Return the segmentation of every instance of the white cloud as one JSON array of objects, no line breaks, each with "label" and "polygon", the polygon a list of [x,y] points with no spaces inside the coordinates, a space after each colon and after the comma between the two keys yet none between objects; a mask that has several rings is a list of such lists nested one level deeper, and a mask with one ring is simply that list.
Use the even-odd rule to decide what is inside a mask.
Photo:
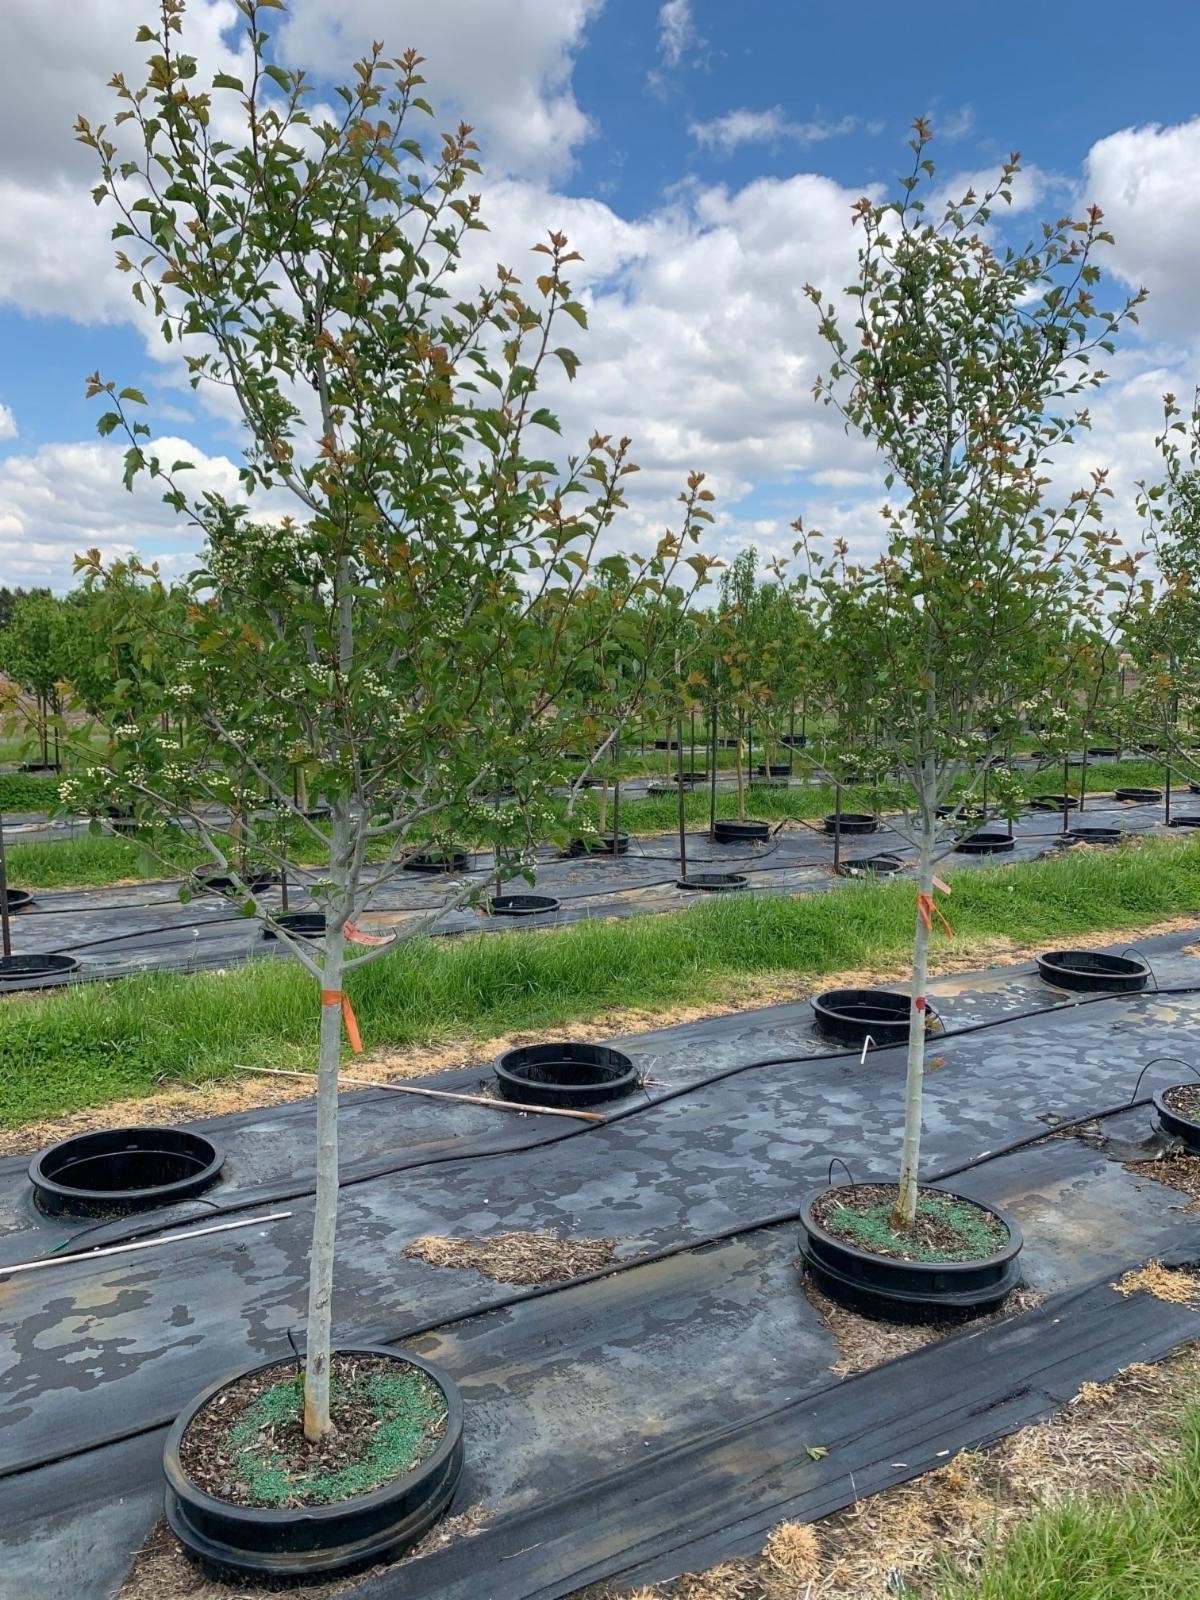
[{"label": "white cloud", "polygon": [[974,111],[971,105],[965,104],[960,107],[930,114],[930,119],[935,137],[948,141],[953,141],[966,137],[974,128]]},{"label": "white cloud", "polygon": [[680,65],[686,52],[696,41],[694,21],[692,13],[691,0],[666,0],[659,12],[659,39],[660,51],[665,64],[672,68]]},{"label": "white cloud", "polygon": [[1172,126],[1151,125],[1117,132],[1093,145],[1087,158],[1081,199],[1100,205],[1116,245],[1100,257],[1102,266],[1110,265],[1131,288],[1145,284],[1151,295],[1141,316],[1147,328],[1168,331],[1200,343],[1200,300],[1196,294],[1200,256],[1200,122],[1200,117]]},{"label": "white cloud", "polygon": [[10,440],[17,437],[18,430],[15,418],[11,408],[3,403],[0,403],[0,441]]},{"label": "white cloud", "polygon": [[808,145],[847,135],[859,125],[855,116],[846,116],[833,122],[823,121],[798,122],[790,120],[780,105],[764,111],[755,111],[745,108],[737,109],[709,121],[692,123],[689,131],[699,143],[727,154],[746,143],[776,143],[785,142]]},{"label": "white cloud", "polygon": [[[122,487],[123,448],[113,442],[50,443],[29,454],[9,455],[0,460],[0,566],[10,582],[47,582],[60,591],[72,586],[73,557],[96,545],[109,557],[135,552],[147,557],[162,557],[168,570],[184,568],[199,542],[192,527],[161,501],[162,488],[139,476],[131,493]],[[196,470],[186,475],[186,486],[194,496],[208,489],[236,499],[240,491],[235,463],[220,455],[207,456],[184,438],[161,437],[149,446],[165,460],[189,459]],[[264,499],[262,512],[271,509]]]}]

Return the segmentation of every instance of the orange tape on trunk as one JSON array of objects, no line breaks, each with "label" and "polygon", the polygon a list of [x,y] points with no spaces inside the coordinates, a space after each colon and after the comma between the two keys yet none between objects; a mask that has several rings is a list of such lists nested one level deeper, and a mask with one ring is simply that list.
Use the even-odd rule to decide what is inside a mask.
[{"label": "orange tape on trunk", "polygon": [[321,1006],[340,1006],[349,1042],[353,1052],[362,1053],[362,1044],[357,1022],[349,997],[343,991],[322,989],[321,994]]},{"label": "orange tape on trunk", "polygon": [[954,933],[946,918],[934,901],[933,896],[918,892],[917,903],[918,915],[927,929],[932,933],[932,920],[935,915],[949,937],[953,939]]}]

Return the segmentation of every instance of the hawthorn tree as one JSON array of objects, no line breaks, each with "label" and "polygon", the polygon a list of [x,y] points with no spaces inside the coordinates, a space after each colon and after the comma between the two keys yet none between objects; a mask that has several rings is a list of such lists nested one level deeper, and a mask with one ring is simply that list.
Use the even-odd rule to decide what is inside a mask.
[{"label": "hawthorn tree", "polygon": [[990,748],[1072,692],[1073,639],[1109,638],[1135,583],[1135,562],[1103,526],[1104,474],[1054,508],[1046,503],[1048,464],[1089,422],[1078,398],[1105,376],[1092,365],[1143,296],[1108,310],[1096,299],[1098,246],[1111,242],[1098,209],[1043,225],[1040,236],[1020,250],[1001,246],[991,232],[994,207],[1010,205],[1020,159],[1013,155],[987,193],[969,192],[930,217],[924,198],[934,179],[929,125],[918,120],[910,145],[915,161],[895,201],[859,200],[853,218],[862,235],[849,329],[836,303],[808,287],[833,359],[814,392],[877,448],[896,501],[882,508],[881,553],[855,558],[842,540],[826,555],[800,522],[798,551],[808,558],[799,583],[824,632],[820,663],[827,702],[840,708],[838,742],[846,753],[862,747],[875,729],[908,796],[898,828],[916,851],[917,890],[905,1116],[895,1224],[912,1225],[917,1204],[928,958],[938,860],[954,846],[954,829],[941,829],[937,813],[966,779],[968,797],[979,783]]},{"label": "hawthorn tree", "polygon": [[[94,198],[116,208],[117,265],[169,344],[179,345],[194,387],[212,386],[235,405],[245,431],[240,500],[186,491],[188,463],[155,456],[139,393],[94,376],[88,390],[109,402],[98,429],[126,436],[125,483],[147,474],[197,533],[202,552],[180,610],[153,564],[107,565],[95,551],[78,562],[109,639],[148,666],[136,686],[119,678],[104,703],[112,753],[87,782],[135,801],[140,813],[185,820],[223,873],[231,867],[210,807],[258,800],[244,815],[257,849],[269,859],[280,823],[303,844],[311,892],[327,918],[323,943],[278,933],[320,987],[316,1192],[308,1306],[304,1429],[311,1441],[330,1430],[329,1369],[337,1186],[337,1096],[346,975],[380,954],[388,938],[362,926],[375,898],[431,829],[469,830],[483,813],[501,865],[530,872],[547,789],[572,730],[561,714],[577,653],[608,650],[623,606],[651,606],[702,581],[708,560],[692,549],[709,515],[702,476],[689,478],[676,527],[645,554],[615,553],[631,443],[598,435],[556,461],[544,453],[560,426],[536,395],[551,363],[574,375],[578,359],[557,330],[587,320],[566,276],[577,256],[560,233],[535,246],[538,273],[529,288],[505,265],[473,293],[456,287],[466,235],[483,228],[472,130],[462,124],[428,157],[412,126],[430,115],[415,51],[391,59],[377,43],[327,109],[313,97],[309,75],[274,62],[262,18],[283,0],[238,0],[250,68],[244,80],[220,74],[205,88],[183,46],[184,0],[162,0],[160,20],[137,34],[151,48],[145,83],[111,80],[119,108],[111,126],[77,125],[101,172]],[[300,767],[329,810],[318,817],[296,802],[286,773]],[[581,609],[579,596],[600,574],[624,605]],[[498,815],[487,795],[517,777],[524,804]],[[238,898],[261,918],[275,919],[236,874]]]}]

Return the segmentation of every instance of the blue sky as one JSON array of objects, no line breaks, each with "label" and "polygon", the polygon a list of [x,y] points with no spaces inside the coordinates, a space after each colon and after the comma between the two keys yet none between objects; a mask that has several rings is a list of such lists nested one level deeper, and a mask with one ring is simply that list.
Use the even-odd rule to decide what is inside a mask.
[{"label": "blue sky", "polygon": [[[1187,394],[1200,374],[1200,300],[1193,287],[1200,246],[1200,0],[1153,4],[1136,13],[1109,0],[1048,10],[1040,29],[981,0],[865,0],[853,7],[815,7],[791,0],[296,0],[279,47],[292,62],[347,63],[373,36],[422,48],[443,121],[463,111],[477,124],[486,167],[491,256],[517,263],[544,228],[563,225],[588,260],[579,278],[594,319],[578,383],[555,397],[570,428],[610,427],[633,433],[643,465],[635,532],[667,518],[674,486],[693,465],[709,472],[720,497],[717,539],[726,553],[747,539],[782,551],[795,514],[869,537],[878,488],[869,453],[844,438],[807,398],[821,353],[799,287],[809,278],[835,288],[853,269],[849,206],[867,185],[890,186],[909,160],[904,144],[914,114],[932,117],[940,175],[983,177],[1014,147],[1031,165],[1012,232],[1094,198],[1104,205],[1119,240],[1110,260],[1115,291],[1145,280],[1154,292],[1141,331],[1122,351],[1078,467],[1111,463],[1123,475],[1117,508],[1127,510],[1133,476],[1152,467],[1158,396],[1166,386]],[[44,0],[4,0],[5,51],[0,59],[0,581],[69,583],[71,553],[92,543],[186,563],[191,539],[149,497],[123,495],[114,444],[100,445],[82,383],[91,370],[147,389],[156,433],[183,441],[201,462],[197,482],[230,483],[239,437],[228,416],[194,401],[173,360],[134,324],[124,285],[110,270],[106,223],[86,195],[95,175],[69,133],[75,111],[104,116],[106,72],[139,63],[130,38],[144,8],[132,0],[75,0],[67,32]],[[230,0],[189,0],[190,43],[210,71],[228,63]]]}]

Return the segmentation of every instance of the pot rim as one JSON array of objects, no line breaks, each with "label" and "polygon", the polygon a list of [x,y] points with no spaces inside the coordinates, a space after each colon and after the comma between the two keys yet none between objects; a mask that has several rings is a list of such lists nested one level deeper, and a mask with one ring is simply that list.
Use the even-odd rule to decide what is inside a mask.
[{"label": "pot rim", "polygon": [[968,1203],[996,1217],[1008,1230],[1008,1243],[990,1256],[958,1261],[923,1261],[888,1255],[864,1249],[829,1232],[812,1217],[812,1207],[827,1193],[877,1185],[879,1180],[869,1179],[857,1183],[825,1184],[807,1194],[801,1206],[801,1223],[810,1236],[830,1245],[858,1261],[884,1263],[899,1269],[965,1275],[985,1268],[1002,1265],[1016,1256],[1023,1246],[1023,1234],[1016,1220],[998,1207],[935,1184],[918,1184],[918,1193],[940,1193]]}]

